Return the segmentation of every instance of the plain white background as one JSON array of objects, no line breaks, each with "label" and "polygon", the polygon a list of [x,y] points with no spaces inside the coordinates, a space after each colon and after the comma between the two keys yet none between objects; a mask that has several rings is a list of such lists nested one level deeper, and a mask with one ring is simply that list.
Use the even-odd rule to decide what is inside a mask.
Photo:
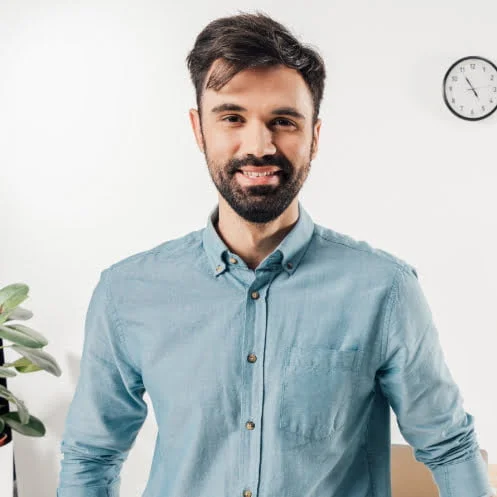
[{"label": "plain white background", "polygon": [[[105,0],[80,2],[12,0],[0,3],[0,287],[18,281],[30,285],[30,297],[23,305],[35,314],[26,324],[45,334],[50,343],[45,349],[57,359],[64,373],[59,379],[43,371],[9,380],[9,386],[45,424],[48,434],[39,439],[14,435],[20,497],[51,497],[55,494],[61,457],[59,449],[66,413],[78,379],[86,307],[101,270],[125,257],[204,226],[217,197],[203,158],[195,143],[186,112],[196,104],[185,60],[198,32],[213,18],[261,8],[289,27],[300,40],[317,48],[325,59],[328,75],[322,109],[321,149],[300,197],[314,221],[393,253],[415,266],[436,320],[447,361],[464,397],[466,410],[475,416],[478,438],[491,463],[497,463],[497,441],[495,375],[497,276],[496,173],[497,113],[480,122],[467,122],[452,115],[442,100],[442,83],[445,72],[457,58],[478,54],[497,62],[496,0],[342,1],[273,2],[271,6],[256,2],[151,1]],[[155,441],[156,426],[152,408],[122,471],[121,497],[137,497],[145,489]],[[392,442],[404,442],[392,415]]]}]

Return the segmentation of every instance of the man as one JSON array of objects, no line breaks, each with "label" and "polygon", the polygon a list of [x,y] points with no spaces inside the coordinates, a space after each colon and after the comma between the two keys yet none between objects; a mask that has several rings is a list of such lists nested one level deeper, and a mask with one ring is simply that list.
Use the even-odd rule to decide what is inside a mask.
[{"label": "man", "polygon": [[197,110],[190,109],[191,126],[218,193],[218,203],[208,216],[206,227],[122,260],[103,271],[91,298],[85,325],[85,339],[79,382],[69,411],[61,447],[63,456],[58,497],[99,497],[119,495],[121,467],[148,413],[142,394],[149,392],[159,430],[149,480],[143,497],[245,497],[390,497],[390,404],[394,410],[403,436],[415,449],[416,458],[431,468],[442,497],[484,497],[492,493],[474,430],[474,418],[463,409],[463,400],[445,362],[434,323],[413,267],[393,255],[313,222],[297,198],[317,153],[321,120],[317,118],[326,76],[323,61],[315,51],[300,44],[282,25],[263,14],[241,14],[212,21],[198,36],[187,61],[197,93]]}]

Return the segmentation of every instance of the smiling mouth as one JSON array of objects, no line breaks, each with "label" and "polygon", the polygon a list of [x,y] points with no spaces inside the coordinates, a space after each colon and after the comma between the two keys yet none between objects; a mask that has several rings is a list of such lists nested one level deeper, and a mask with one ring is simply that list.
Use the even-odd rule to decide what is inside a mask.
[{"label": "smiling mouth", "polygon": [[236,171],[243,173],[245,176],[250,177],[254,177],[259,176],[257,177],[267,176],[280,173],[281,171],[282,170],[266,171],[260,170],[262,171],[254,170],[247,170],[239,169]]},{"label": "smiling mouth", "polygon": [[280,182],[281,170],[279,170],[271,174],[253,175],[245,174],[243,171],[239,170],[236,173],[239,183],[245,185],[268,184],[277,184]]}]

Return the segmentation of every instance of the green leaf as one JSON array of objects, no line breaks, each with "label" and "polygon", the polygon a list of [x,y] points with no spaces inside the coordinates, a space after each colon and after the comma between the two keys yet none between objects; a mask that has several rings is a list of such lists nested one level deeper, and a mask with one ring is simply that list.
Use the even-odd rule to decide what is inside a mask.
[{"label": "green leaf", "polygon": [[28,436],[37,437],[41,437],[45,435],[46,431],[45,427],[41,420],[36,417],[32,415],[29,415],[29,419],[27,423],[22,423],[19,416],[18,412],[10,412],[0,415],[0,418],[13,429],[22,434]]},{"label": "green leaf", "polygon": [[19,306],[10,312],[10,313],[8,317],[7,322],[11,320],[27,320],[33,317],[33,312],[29,310]]},{"label": "green leaf", "polygon": [[33,363],[50,373],[56,376],[60,376],[62,373],[60,368],[57,362],[53,356],[46,352],[42,350],[38,349],[29,349],[24,347],[20,345],[12,345],[12,349],[18,352],[22,355],[27,358]]},{"label": "green leaf", "polygon": [[0,289],[0,324],[4,322],[8,318],[11,311],[15,308],[28,297],[29,288],[27,284],[21,283],[14,283]]},{"label": "green leaf", "polygon": [[42,370],[42,368],[34,364],[26,358],[22,357],[17,360],[13,363],[12,364],[18,372],[22,373],[26,373],[38,371]]},{"label": "green leaf", "polygon": [[0,396],[17,405],[19,412],[21,422],[27,423],[29,419],[29,413],[23,401],[19,399],[13,394],[7,388],[0,384]]},{"label": "green leaf", "polygon": [[0,337],[9,341],[26,347],[35,348],[40,348],[48,344],[47,340],[43,335],[29,327],[21,324],[1,325],[0,323]]},{"label": "green leaf", "polygon": [[14,371],[5,367],[0,367],[0,377],[2,377],[4,378],[17,376],[17,373]]}]

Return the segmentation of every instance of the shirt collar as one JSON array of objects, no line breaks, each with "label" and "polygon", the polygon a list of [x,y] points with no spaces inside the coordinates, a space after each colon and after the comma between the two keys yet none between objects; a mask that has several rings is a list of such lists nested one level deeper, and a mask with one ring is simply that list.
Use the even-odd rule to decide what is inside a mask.
[{"label": "shirt collar", "polygon": [[[288,274],[292,274],[296,270],[301,259],[312,237],[314,230],[314,222],[299,200],[298,202],[299,216],[296,223],[279,244],[260,264],[257,269],[267,267],[281,266]],[[230,267],[236,266],[248,269],[246,263],[236,254],[230,251],[219,235],[214,225],[218,221],[219,215],[219,204],[216,204],[207,217],[207,224],[202,233],[203,246],[208,258],[209,264],[213,274],[217,276],[221,274]]]}]

